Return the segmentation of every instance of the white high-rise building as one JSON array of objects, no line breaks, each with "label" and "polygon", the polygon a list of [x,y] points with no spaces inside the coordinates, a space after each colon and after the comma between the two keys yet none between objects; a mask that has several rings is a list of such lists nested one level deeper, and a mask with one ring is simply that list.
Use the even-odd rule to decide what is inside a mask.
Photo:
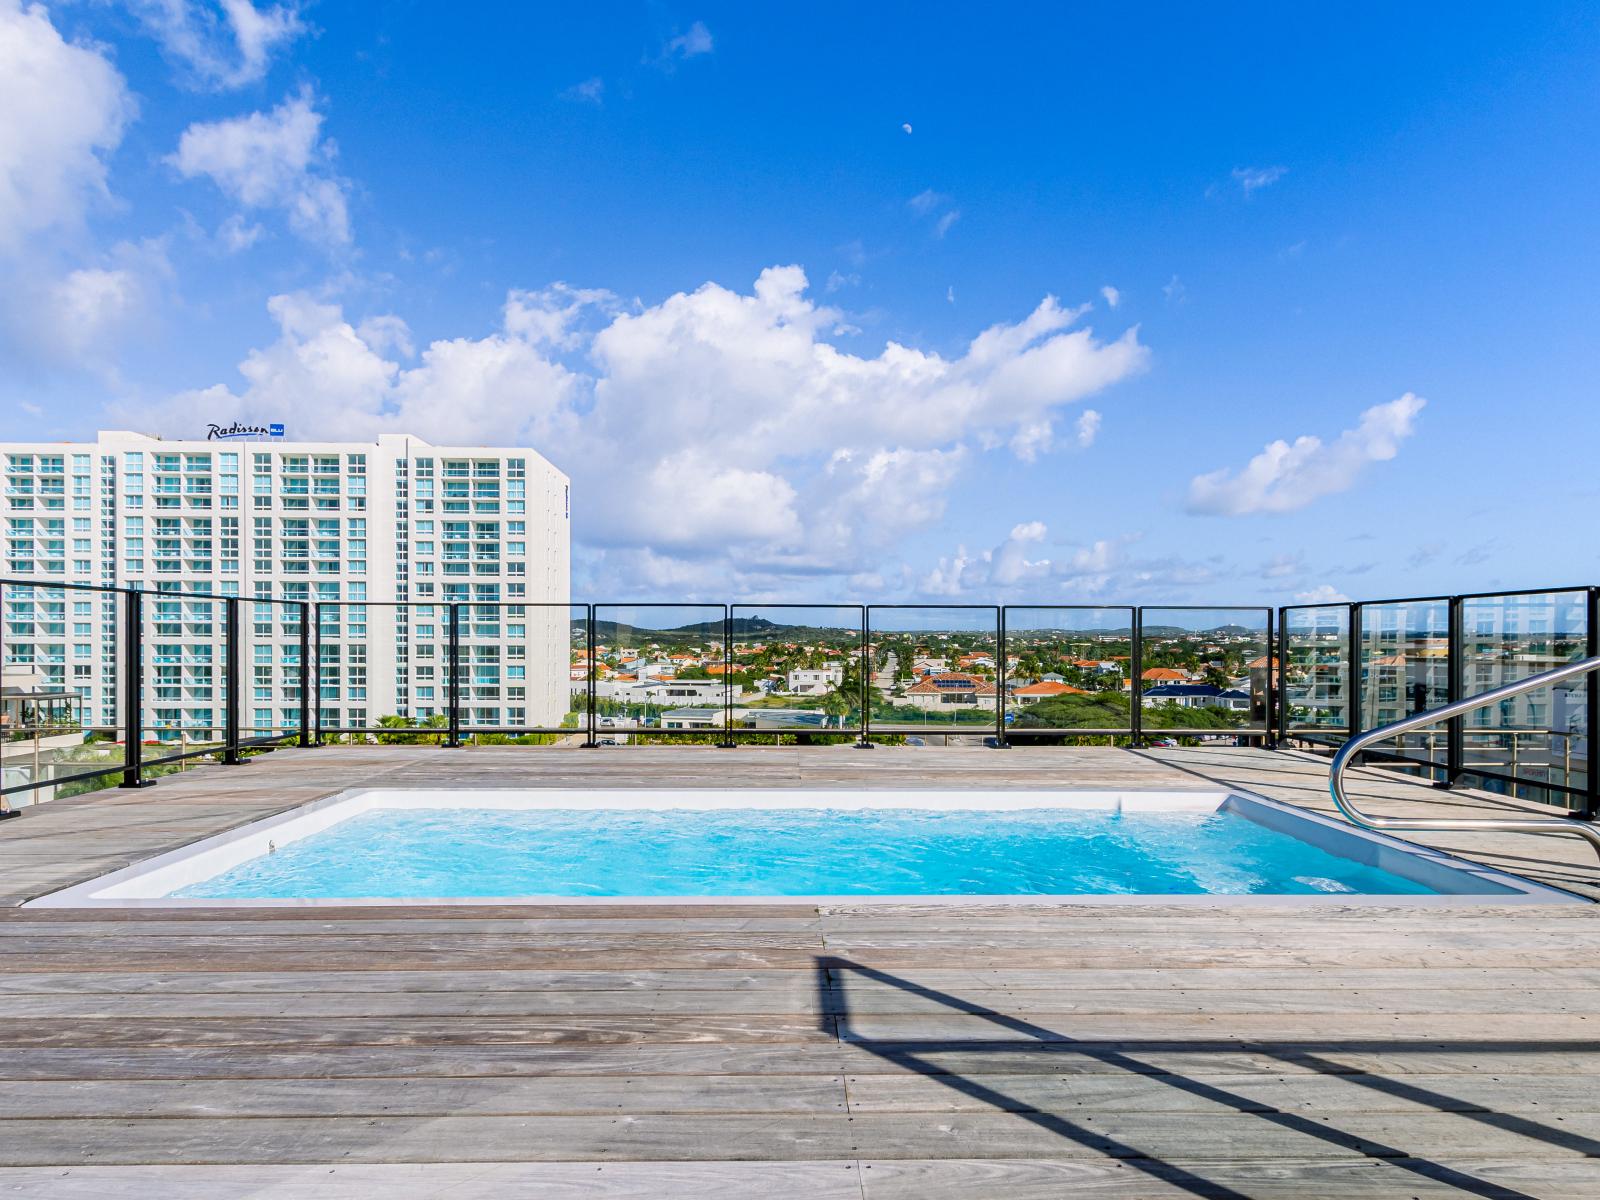
[{"label": "white high-rise building", "polygon": [[[144,737],[213,741],[224,724],[224,606],[209,597],[320,602],[318,706],[323,728],[368,728],[390,713],[425,720],[448,707],[448,604],[458,602],[461,721],[466,728],[557,727],[569,707],[569,479],[532,449],[433,445],[406,434],[385,434],[368,443],[287,441],[264,429],[204,440],[167,440],[129,432],[101,432],[93,443],[0,443],[5,493],[0,499],[0,576],[44,585],[70,583],[126,586],[143,591]],[[85,592],[9,587],[0,606],[0,658],[83,697],[83,724],[116,729],[123,721],[117,693],[121,598]],[[242,725],[265,732],[299,727],[299,619],[286,604],[245,603],[241,607]]]}]

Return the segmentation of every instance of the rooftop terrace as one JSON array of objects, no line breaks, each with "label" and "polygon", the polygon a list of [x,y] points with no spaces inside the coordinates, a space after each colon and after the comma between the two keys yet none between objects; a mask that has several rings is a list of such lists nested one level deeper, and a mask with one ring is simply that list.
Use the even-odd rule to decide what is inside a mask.
[{"label": "rooftop terrace", "polygon": [[[1100,1196],[1590,1196],[1600,1184],[1600,928],[1591,905],[1318,907],[697,905],[108,910],[14,908],[20,900],[348,787],[722,786],[792,787],[1229,787],[1326,808],[1327,760],[1305,752],[1210,746],[1171,749],[828,747],[630,747],[591,753],[567,748],[350,746],[283,750],[242,771],[207,765],[144,790],[109,790],[35,806],[0,827],[0,1119],[0,1188],[27,1195],[209,1197],[220,1195],[581,1196],[1045,1197],[1082,1187]],[[1599,898],[1600,866],[1577,840],[1480,833],[1418,838]],[[1373,812],[1502,811],[1520,802],[1462,789],[1445,794],[1385,770],[1352,773],[1355,794]]]}]

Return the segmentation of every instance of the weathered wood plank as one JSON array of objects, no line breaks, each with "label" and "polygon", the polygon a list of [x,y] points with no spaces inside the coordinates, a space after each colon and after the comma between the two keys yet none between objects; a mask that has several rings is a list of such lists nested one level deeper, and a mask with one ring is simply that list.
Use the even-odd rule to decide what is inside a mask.
[{"label": "weathered wood plank", "polygon": [[669,1043],[278,1047],[22,1048],[0,1054],[0,1077],[17,1080],[379,1078],[434,1076],[534,1077],[583,1075],[826,1074],[1009,1074],[1118,1075],[1134,1073],[1189,1075],[1257,1073],[1274,1077],[1286,1074],[1362,1073],[1374,1075],[1443,1074],[1493,1077],[1502,1072],[1560,1077],[1591,1069],[1587,1044],[1543,1043],[1521,1047],[1479,1042],[1303,1042],[1250,1046],[1227,1040],[1200,1044],[1139,1039],[1126,1042],[998,1044],[917,1050],[914,1055],[885,1054],[883,1049],[836,1043]]},{"label": "weathered wood plank", "polygon": [[1009,1200],[1056,1200],[1069,1195],[1091,1195],[1100,1200],[1158,1200],[1209,1195],[1249,1196],[1255,1200],[1307,1200],[1311,1197],[1339,1197],[1348,1200],[1392,1200],[1396,1197],[1535,1196],[1548,1200],[1588,1200],[1600,1186],[1600,1162],[1581,1159],[1554,1161],[1520,1158],[1508,1160],[1473,1159],[1452,1167],[1427,1159],[1306,1160],[1297,1162],[1146,1161],[988,1160],[865,1161],[860,1165],[864,1200],[969,1200],[973,1197],[1002,1196]]},{"label": "weathered wood plank", "polygon": [[832,1162],[596,1162],[352,1165],[344,1163],[297,1166],[208,1166],[0,1168],[0,1192],[22,1196],[48,1196],[56,1200],[200,1200],[248,1196],[255,1200],[327,1200],[331,1196],[353,1197],[382,1196],[389,1200],[502,1200],[509,1196],[529,1196],[544,1200],[793,1200],[863,1200],[856,1162],[851,1160]]},{"label": "weathered wood plank", "polygon": [[958,1112],[1159,1113],[1295,1112],[1313,1115],[1430,1112],[1522,1114],[1542,1120],[1546,1114],[1600,1113],[1600,1080],[1590,1075],[1493,1074],[1330,1075],[1326,1074],[1023,1074],[974,1071],[956,1075],[637,1075],[257,1080],[246,1090],[232,1080],[0,1081],[0,1119],[24,1118],[426,1116],[729,1112],[897,1114]]},{"label": "weathered wood plank", "polygon": [[[777,986],[813,988],[817,975],[785,970],[667,968],[654,970],[565,970],[357,971],[45,971],[0,973],[0,995],[183,994],[363,993],[476,991],[696,991],[763,990]],[[976,990],[1007,992],[1113,991],[1133,998],[1150,991],[1325,990],[1463,991],[1516,992],[1547,990],[1560,992],[1600,988],[1600,968],[1377,968],[1351,969],[1323,967],[1238,969],[1218,968],[987,970],[918,969],[907,978],[911,985],[964,996]],[[829,986],[856,994],[879,985],[855,972],[829,970]]]},{"label": "weathered wood plank", "polygon": [[841,1113],[846,1111],[846,1090],[841,1075],[601,1076],[526,1078],[289,1079],[256,1081],[245,1091],[233,1080],[65,1082],[0,1082],[0,1118],[191,1117],[321,1117],[336,1116],[597,1115],[623,1113]]},{"label": "weathered wood plank", "polygon": [[373,1162],[758,1159],[1104,1157],[1219,1160],[1426,1156],[1579,1158],[1600,1147],[1600,1114],[1570,1115],[1560,1127],[1519,1121],[1510,1127],[1464,1114],[1347,1114],[1328,1121],[1281,1113],[1205,1114],[1079,1114],[989,1113],[940,1116],[769,1114],[465,1117],[417,1117],[8,1120],[0,1147],[0,1166],[112,1163]]},{"label": "weathered wood plank", "polygon": [[803,972],[789,972],[787,981],[757,988],[697,989],[650,988],[513,991],[432,990],[411,992],[105,993],[11,995],[3,1003],[7,1018],[116,1019],[135,1017],[404,1017],[607,1015],[942,1015],[957,1009],[1042,1019],[1059,1015],[1252,1014],[1340,1014],[1356,1011],[1413,1015],[1518,1014],[1578,1014],[1600,1018],[1600,989],[1395,989],[1219,990],[1022,990],[971,988],[933,995],[874,982],[820,990]]},{"label": "weathered wood plank", "polygon": [[796,1016],[618,1015],[606,1016],[401,1018],[127,1018],[62,1021],[27,1017],[0,1022],[0,1047],[59,1046],[362,1046],[428,1044],[481,1045],[510,1044],[668,1042],[810,1042],[835,1040],[830,1019]]}]

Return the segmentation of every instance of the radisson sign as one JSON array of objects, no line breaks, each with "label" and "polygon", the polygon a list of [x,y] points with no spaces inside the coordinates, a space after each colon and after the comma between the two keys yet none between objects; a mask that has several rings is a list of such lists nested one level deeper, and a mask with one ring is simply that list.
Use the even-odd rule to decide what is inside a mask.
[{"label": "radisson sign", "polygon": [[226,426],[213,423],[208,424],[207,440],[243,440],[263,438],[285,438],[285,426],[280,423],[265,425],[249,425],[236,422]]}]

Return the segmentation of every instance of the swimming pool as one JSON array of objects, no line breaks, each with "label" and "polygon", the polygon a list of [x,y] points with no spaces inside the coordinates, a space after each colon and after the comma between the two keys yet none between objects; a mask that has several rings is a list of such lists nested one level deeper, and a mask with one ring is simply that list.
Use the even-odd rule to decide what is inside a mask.
[{"label": "swimming pool", "polygon": [[1576,899],[1521,879],[1258,797],[1215,791],[1129,792],[868,792],[709,790],[395,791],[365,790],[326,798],[30,902],[46,906],[185,906],[579,900],[588,902],[846,900],[1131,902],[1158,896],[1165,902],[1387,902],[1432,903]]}]

